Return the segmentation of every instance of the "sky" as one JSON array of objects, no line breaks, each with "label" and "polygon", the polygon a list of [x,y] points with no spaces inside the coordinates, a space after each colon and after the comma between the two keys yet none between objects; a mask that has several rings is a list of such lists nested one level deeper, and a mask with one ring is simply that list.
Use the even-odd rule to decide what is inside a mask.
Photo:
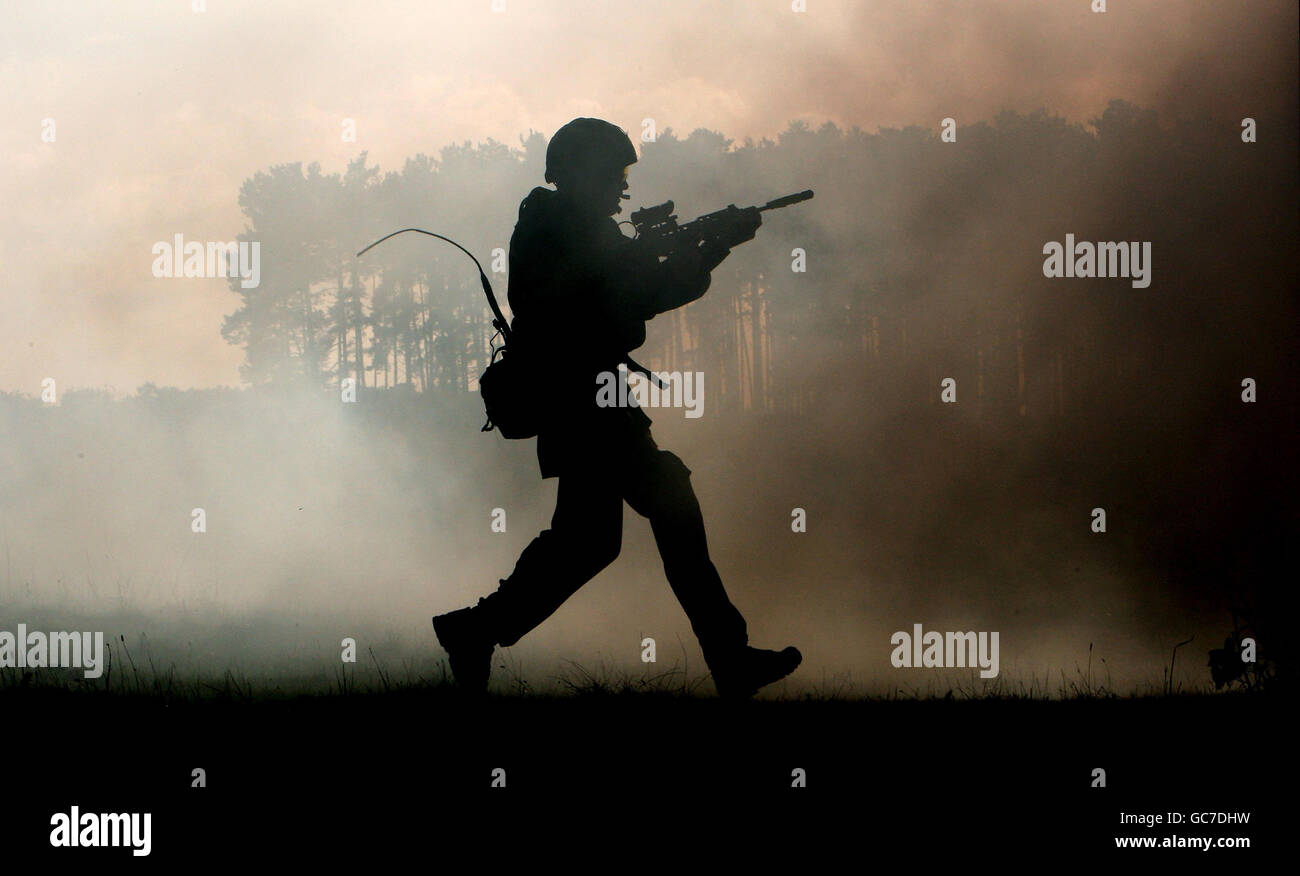
[{"label": "sky", "polygon": [[[633,6],[598,0],[415,0],[411,2],[72,2],[7,3],[0,38],[0,156],[9,172],[0,176],[0,296],[5,315],[0,330],[0,390],[39,394],[42,379],[129,394],[145,382],[189,388],[238,384],[241,352],[220,337],[221,321],[238,303],[221,280],[153,278],[151,245],[182,233],[188,240],[229,240],[245,226],[237,202],[241,182],[276,163],[319,161],[325,173],[338,172],[362,150],[383,170],[398,169],[408,156],[490,138],[513,146],[532,129],[548,135],[579,114],[604,117],[637,134],[646,118],[683,136],[702,126],[737,140],[774,136],[792,120],[876,129],[990,119],[1000,111],[1046,109],[1074,121],[1088,121],[1116,97],[1174,116],[1194,109],[1232,111],[1273,55],[1293,56],[1296,6],[1286,2],[1111,2],[1106,13],[1093,13],[1087,0],[952,2],[809,2],[801,13],[787,0],[657,0]],[[355,120],[356,142],[342,141],[343,119]]]}]

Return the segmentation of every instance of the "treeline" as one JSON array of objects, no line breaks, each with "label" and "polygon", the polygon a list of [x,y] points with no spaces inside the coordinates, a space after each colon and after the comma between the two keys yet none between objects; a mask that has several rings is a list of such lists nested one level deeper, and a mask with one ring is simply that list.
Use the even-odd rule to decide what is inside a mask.
[{"label": "treeline", "polygon": [[[792,123],[776,140],[738,143],[701,128],[682,140],[669,129],[647,144],[631,176],[632,208],[673,198],[682,220],[733,203],[744,206],[810,187],[817,199],[767,216],[763,230],[719,268],[704,300],[655,320],[639,358],[656,368],[705,372],[712,409],[798,413],[835,395],[939,400],[941,379],[954,377],[962,400],[982,415],[1043,417],[1105,408],[1119,383],[1160,380],[1178,367],[1247,362],[1270,323],[1293,314],[1286,291],[1296,276],[1287,256],[1295,238],[1294,145],[1271,138],[1245,144],[1238,119],[1165,120],[1119,100],[1085,126],[1041,111],[958,127],[955,143],[919,126],[877,133]],[[406,234],[357,259],[355,251],[391,230],[415,225],[453,237],[479,256],[505,305],[504,258],[519,202],[543,177],[546,137],[532,131],[515,149],[494,141],[448,146],[435,158],[417,154],[398,171],[380,172],[362,153],[342,174],[325,175],[317,164],[275,166],[246,181],[239,197],[248,225],[241,239],[262,241],[262,283],[252,290],[230,282],[242,303],[223,325],[223,336],[245,350],[242,377],[252,384],[304,382],[321,388],[351,376],[359,389],[406,387],[418,392],[471,390],[490,356],[491,320],[471,263],[446,243]],[[1068,234],[1089,241],[1151,241],[1154,255],[1151,287],[1134,289],[1127,279],[1047,279],[1041,247]],[[805,253],[806,271],[793,271],[796,249]],[[1156,388],[1178,393],[1178,379]]]}]

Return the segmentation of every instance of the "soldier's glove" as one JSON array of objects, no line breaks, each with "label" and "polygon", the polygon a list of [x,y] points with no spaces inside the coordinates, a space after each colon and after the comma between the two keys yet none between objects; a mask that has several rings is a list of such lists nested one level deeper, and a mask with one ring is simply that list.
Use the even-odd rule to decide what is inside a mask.
[{"label": "soldier's glove", "polygon": [[730,248],[717,239],[709,239],[699,244],[685,247],[673,253],[670,257],[675,274],[684,280],[690,277],[709,273],[729,255]]},{"label": "soldier's glove", "polygon": [[701,261],[700,266],[701,270],[706,273],[710,272],[728,256],[731,248],[718,241],[706,241],[699,249]]},{"label": "soldier's glove", "polygon": [[739,208],[732,205],[722,211],[721,217],[710,225],[707,239],[727,248],[733,248],[754,238],[757,230],[762,224],[761,213],[757,207]]},{"label": "soldier's glove", "polygon": [[757,207],[749,207],[737,210],[737,215],[732,227],[733,233],[725,237],[721,242],[728,247],[734,247],[754,238],[757,230],[762,224],[761,213]]}]

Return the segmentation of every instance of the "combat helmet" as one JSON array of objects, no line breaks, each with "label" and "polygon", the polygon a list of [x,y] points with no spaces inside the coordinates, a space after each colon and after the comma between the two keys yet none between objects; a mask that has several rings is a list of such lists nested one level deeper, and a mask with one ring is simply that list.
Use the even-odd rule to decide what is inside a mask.
[{"label": "combat helmet", "polygon": [[637,162],[638,158],[632,142],[624,130],[606,121],[593,118],[576,118],[560,128],[551,139],[547,147],[545,181],[553,184],[561,177],[571,172],[616,171]]}]

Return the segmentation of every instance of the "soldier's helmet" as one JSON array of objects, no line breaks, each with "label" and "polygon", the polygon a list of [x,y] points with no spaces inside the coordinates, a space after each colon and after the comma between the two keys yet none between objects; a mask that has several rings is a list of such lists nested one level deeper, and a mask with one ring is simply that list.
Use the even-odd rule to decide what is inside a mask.
[{"label": "soldier's helmet", "polygon": [[547,147],[545,178],[546,182],[553,183],[564,177],[570,177],[575,174],[617,172],[638,161],[634,145],[624,130],[606,121],[593,118],[576,118],[560,128],[551,139]]}]

